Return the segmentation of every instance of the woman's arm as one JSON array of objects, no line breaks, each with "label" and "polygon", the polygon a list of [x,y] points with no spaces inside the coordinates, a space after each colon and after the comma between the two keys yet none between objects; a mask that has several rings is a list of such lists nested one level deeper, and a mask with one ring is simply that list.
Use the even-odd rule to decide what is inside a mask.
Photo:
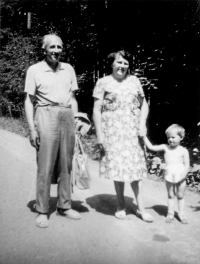
[{"label": "woman's arm", "polygon": [[161,151],[165,151],[165,145],[161,144],[163,145],[152,145],[148,138],[146,137],[144,137],[144,141],[146,146],[148,146],[146,147],[152,151],[156,151],[154,152]]},{"label": "woman's arm", "polygon": [[145,97],[144,97],[141,102],[141,109],[140,116],[139,131],[139,136],[144,137],[142,136],[146,136],[147,130],[146,126],[146,122],[148,115],[149,111],[149,107],[146,101]]},{"label": "woman's arm", "polygon": [[103,135],[101,127],[101,112],[102,104],[102,100],[95,98],[94,100],[93,117],[95,127],[97,136],[97,141],[99,144],[103,144]]}]

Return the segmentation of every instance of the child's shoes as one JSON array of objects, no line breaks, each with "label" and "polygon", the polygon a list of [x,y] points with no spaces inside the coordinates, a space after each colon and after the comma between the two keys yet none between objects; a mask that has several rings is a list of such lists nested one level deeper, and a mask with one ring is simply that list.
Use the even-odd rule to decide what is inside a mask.
[{"label": "child's shoes", "polygon": [[165,223],[171,223],[174,219],[174,215],[169,213],[168,212],[166,219],[165,218]]},{"label": "child's shoes", "polygon": [[188,224],[188,222],[184,214],[178,214],[178,217],[181,223],[184,224]]}]

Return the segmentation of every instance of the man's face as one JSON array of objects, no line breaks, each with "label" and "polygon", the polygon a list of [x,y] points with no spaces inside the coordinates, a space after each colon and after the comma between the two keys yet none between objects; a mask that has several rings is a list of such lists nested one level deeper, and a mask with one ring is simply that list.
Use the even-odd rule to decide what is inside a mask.
[{"label": "man's face", "polygon": [[52,63],[53,63],[53,64],[58,62],[61,56],[62,50],[62,43],[60,39],[54,36],[53,36],[49,38],[45,49],[46,58],[47,62]]}]

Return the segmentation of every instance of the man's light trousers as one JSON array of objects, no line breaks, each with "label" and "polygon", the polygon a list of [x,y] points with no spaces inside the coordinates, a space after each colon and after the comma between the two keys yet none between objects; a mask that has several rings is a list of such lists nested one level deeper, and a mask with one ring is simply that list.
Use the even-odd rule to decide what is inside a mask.
[{"label": "man's light trousers", "polygon": [[41,213],[48,213],[49,207],[50,194],[51,180],[54,174],[57,173],[58,183],[58,197],[57,206],[58,208],[67,209],[71,208],[71,176],[72,162],[75,140],[75,131],[74,116],[71,108],[68,108],[56,106],[47,106],[43,107],[37,107],[35,118],[35,126],[40,138],[40,143],[39,150],[37,153],[37,160],[38,168],[37,172],[36,195],[36,210]]}]

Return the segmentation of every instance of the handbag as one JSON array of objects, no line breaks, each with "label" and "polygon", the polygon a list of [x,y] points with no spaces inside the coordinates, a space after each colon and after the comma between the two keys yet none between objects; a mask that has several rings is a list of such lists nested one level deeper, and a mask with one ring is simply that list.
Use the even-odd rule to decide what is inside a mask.
[{"label": "handbag", "polygon": [[84,151],[81,141],[79,137],[79,133],[76,133],[75,139],[76,138],[75,144],[75,148],[74,153],[72,164],[72,178],[71,176],[72,182],[72,189],[75,185],[80,189],[86,189],[90,188],[91,176],[90,177],[89,166],[89,159],[87,155]]},{"label": "handbag", "polygon": [[[88,156],[84,151],[80,137],[85,135],[89,130],[91,126],[90,120],[88,119],[87,114],[78,112],[80,113],[75,113],[75,140],[74,153],[72,161],[71,180],[72,190],[75,185],[80,189],[85,189],[90,188],[90,184],[91,178],[89,171],[89,160]],[[58,176],[56,175],[59,175],[59,159],[57,159],[56,162],[53,174],[52,173],[51,184],[57,184],[59,180]]]}]

